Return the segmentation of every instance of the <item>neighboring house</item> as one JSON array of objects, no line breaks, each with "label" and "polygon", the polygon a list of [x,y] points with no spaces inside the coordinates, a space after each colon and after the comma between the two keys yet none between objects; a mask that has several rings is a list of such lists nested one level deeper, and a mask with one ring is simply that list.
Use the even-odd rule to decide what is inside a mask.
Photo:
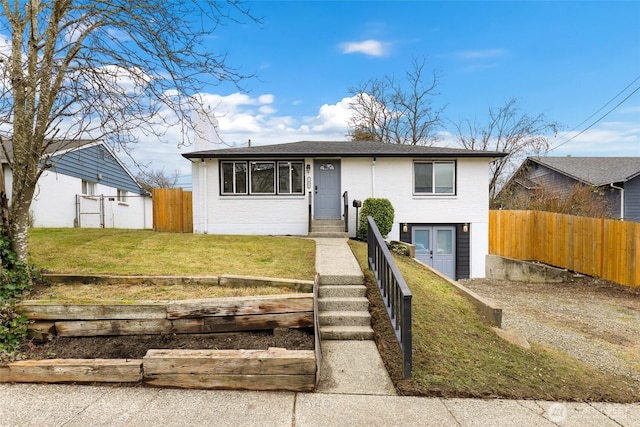
[{"label": "neighboring house", "polygon": [[527,196],[543,189],[559,196],[566,195],[575,185],[586,185],[598,191],[605,199],[607,213],[614,218],[640,222],[640,157],[568,157],[528,157],[504,186],[497,198],[513,198],[523,195]]},{"label": "neighboring house", "polygon": [[[141,229],[152,228],[152,204],[150,195],[139,185],[133,176],[110,148],[101,142],[75,141],[66,141],[58,143],[43,159],[51,165],[41,176],[37,184],[31,207],[31,222],[33,227],[92,227]],[[12,172],[3,154],[1,158],[9,201],[11,201]],[[6,148],[11,151],[10,145]]]},{"label": "neighboring house", "polygon": [[320,220],[344,220],[346,210],[348,221],[348,233],[352,238],[356,233],[356,209],[352,201],[374,197],[390,199],[395,211],[395,220],[389,239],[416,244],[417,258],[453,278],[485,277],[485,258],[488,252],[488,183],[490,162],[503,153],[445,148],[363,142],[341,142],[303,141],[287,144],[208,150],[183,154],[192,164],[194,233],[278,235],[308,235],[313,224]]}]

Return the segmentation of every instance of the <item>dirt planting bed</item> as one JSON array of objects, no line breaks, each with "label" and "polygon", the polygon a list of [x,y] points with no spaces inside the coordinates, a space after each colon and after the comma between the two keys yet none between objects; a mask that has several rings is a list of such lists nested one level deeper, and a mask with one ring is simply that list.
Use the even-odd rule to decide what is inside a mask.
[{"label": "dirt planting bed", "polygon": [[314,350],[313,330],[305,329],[289,329],[275,332],[267,331],[207,335],[195,334],[148,335],[86,337],[57,337],[46,343],[27,342],[23,347],[22,357],[32,359],[70,358],[85,359],[142,359],[149,349],[213,349],[222,350],[245,349],[257,349],[266,350],[271,347],[284,348],[291,350]]},{"label": "dirt planting bed", "polygon": [[165,300],[110,301],[75,303],[52,299],[22,301],[16,309],[33,321],[28,327],[31,340],[25,343],[17,361],[0,362],[0,382],[89,383],[142,383],[150,386],[215,389],[311,391],[315,387],[319,349],[314,331],[314,293],[300,293],[240,296],[233,297]]}]

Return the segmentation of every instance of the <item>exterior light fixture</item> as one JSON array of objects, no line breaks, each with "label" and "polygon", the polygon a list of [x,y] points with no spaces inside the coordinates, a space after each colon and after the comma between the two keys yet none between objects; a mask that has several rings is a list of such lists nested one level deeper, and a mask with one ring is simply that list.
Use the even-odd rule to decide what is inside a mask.
[{"label": "exterior light fixture", "polygon": [[306,170],[307,174],[310,173],[311,166],[309,165],[311,164],[306,164]]},{"label": "exterior light fixture", "polygon": [[407,233],[408,231],[408,227],[407,223],[403,223],[402,227],[402,231],[403,233]]},{"label": "exterior light fixture", "polygon": [[466,233],[469,231],[469,227],[468,223],[465,223],[464,225],[463,223],[462,230],[465,234]]}]

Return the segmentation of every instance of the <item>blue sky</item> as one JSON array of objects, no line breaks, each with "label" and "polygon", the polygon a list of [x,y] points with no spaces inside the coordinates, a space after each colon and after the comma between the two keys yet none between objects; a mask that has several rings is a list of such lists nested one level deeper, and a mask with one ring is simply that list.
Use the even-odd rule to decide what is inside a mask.
[{"label": "blue sky", "polygon": [[[640,2],[482,2],[431,2],[254,1],[246,3],[255,15],[263,19],[262,25],[246,22],[217,29],[207,44],[213,49],[227,53],[227,64],[240,67],[243,73],[256,73],[259,77],[244,82],[246,94],[226,85],[210,86],[204,95],[215,109],[222,138],[231,145],[277,143],[304,140],[346,139],[349,89],[368,79],[388,75],[402,76],[411,66],[412,57],[426,57],[428,70],[436,70],[442,74],[434,105],[446,105],[445,116],[455,122],[465,119],[484,121],[489,107],[499,107],[512,97],[518,98],[523,112],[533,115],[544,113],[548,119],[560,123],[562,131],[553,143],[558,145],[593,123],[640,86]],[[640,94],[639,90],[607,116],[581,135],[553,151],[550,155],[621,156],[640,156]],[[182,169],[186,177],[190,170],[189,163],[177,155],[175,144],[144,140],[137,151],[144,158],[154,159],[153,168]],[[445,138],[440,145],[454,146],[453,127],[448,125],[443,131]]]}]

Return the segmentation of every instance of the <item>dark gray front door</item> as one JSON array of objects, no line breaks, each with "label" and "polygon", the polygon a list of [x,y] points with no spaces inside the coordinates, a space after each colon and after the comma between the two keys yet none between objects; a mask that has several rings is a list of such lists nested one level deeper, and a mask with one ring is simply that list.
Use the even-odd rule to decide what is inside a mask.
[{"label": "dark gray front door", "polygon": [[316,160],[314,163],[314,219],[341,219],[341,208],[340,203],[341,199],[340,190],[340,160]]},{"label": "dark gray front door", "polygon": [[420,261],[432,267],[450,278],[455,280],[455,267],[456,263],[455,250],[455,227],[449,226],[417,226],[412,228],[412,242],[416,248],[416,258]]}]

